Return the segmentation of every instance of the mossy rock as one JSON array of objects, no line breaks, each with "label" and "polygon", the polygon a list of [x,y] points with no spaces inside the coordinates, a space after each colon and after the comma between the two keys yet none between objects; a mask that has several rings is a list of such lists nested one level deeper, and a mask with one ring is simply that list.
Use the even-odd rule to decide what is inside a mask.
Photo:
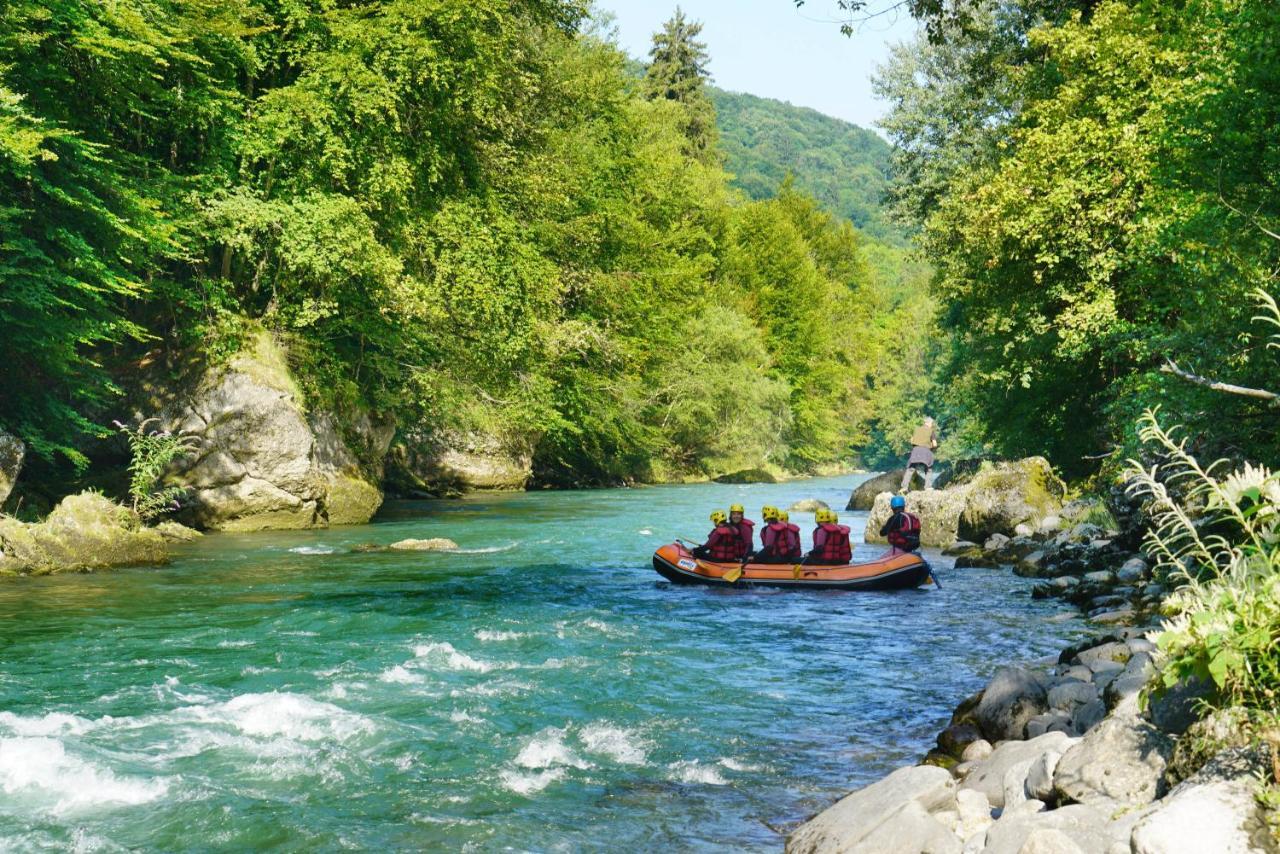
[{"label": "mossy rock", "polygon": [[350,475],[339,475],[331,478],[325,502],[325,508],[329,524],[334,525],[364,524],[370,520],[382,504],[383,496],[379,489],[361,478]]},{"label": "mossy rock", "polygon": [[773,484],[778,482],[777,476],[766,470],[758,468],[750,468],[719,476],[714,479],[716,483],[729,484],[751,484],[758,483]]},{"label": "mossy rock", "polygon": [[167,540],[158,531],[144,527],[136,513],[96,493],[82,493],[64,498],[44,522],[36,524],[25,524],[8,517],[0,518],[0,546],[5,556],[5,571],[29,574],[46,574],[65,571],[89,570],[114,566],[158,564],[168,561]]}]

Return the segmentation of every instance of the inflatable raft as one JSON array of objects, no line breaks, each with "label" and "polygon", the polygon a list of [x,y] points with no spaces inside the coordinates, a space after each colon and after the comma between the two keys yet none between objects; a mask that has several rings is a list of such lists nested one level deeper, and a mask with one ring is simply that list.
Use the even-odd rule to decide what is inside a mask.
[{"label": "inflatable raft", "polygon": [[848,590],[879,591],[915,588],[931,582],[933,573],[928,563],[916,553],[898,553],[867,562],[838,566],[798,564],[726,563],[697,559],[682,543],[673,543],[660,547],[653,556],[653,566],[660,575],[676,584],[701,584],[713,586],[762,586],[827,590]]}]

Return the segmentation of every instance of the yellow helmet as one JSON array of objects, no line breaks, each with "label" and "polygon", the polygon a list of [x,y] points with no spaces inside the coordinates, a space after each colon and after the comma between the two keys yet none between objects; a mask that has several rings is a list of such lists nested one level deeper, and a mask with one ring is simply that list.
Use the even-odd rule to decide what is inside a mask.
[{"label": "yellow helmet", "polygon": [[746,513],[743,505],[739,503],[734,504],[730,505],[729,510],[730,513]]},{"label": "yellow helmet", "polygon": [[778,518],[779,511],[771,505],[766,505],[761,508],[761,515],[764,521],[767,522],[773,521]]},{"label": "yellow helmet", "polygon": [[839,523],[839,518],[838,513],[834,510],[828,510],[826,515],[829,522],[834,523]]},{"label": "yellow helmet", "polygon": [[785,522],[789,522],[789,513],[786,511],[777,511],[777,517],[779,521]]},{"label": "yellow helmet", "polygon": [[719,525],[727,521],[727,516],[724,511],[717,510],[710,513],[710,519],[715,525]]},{"label": "yellow helmet", "polygon": [[815,511],[815,519],[816,523],[821,524],[831,521],[830,517],[831,511],[825,508],[820,508]]}]

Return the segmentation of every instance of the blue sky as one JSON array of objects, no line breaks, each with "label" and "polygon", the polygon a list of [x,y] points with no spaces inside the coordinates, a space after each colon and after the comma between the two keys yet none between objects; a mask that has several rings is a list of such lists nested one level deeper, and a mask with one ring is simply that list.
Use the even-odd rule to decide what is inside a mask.
[{"label": "blue sky", "polygon": [[[887,107],[873,96],[869,77],[886,56],[891,43],[910,39],[916,25],[905,12],[865,23],[852,38],[840,34],[835,0],[810,0],[798,11],[791,0],[680,0],[686,16],[704,23],[702,38],[708,45],[714,82],[722,88],[785,100],[871,128]],[[596,0],[599,8],[615,13],[619,44],[634,57],[646,60],[652,34],[674,11],[676,0]]]}]

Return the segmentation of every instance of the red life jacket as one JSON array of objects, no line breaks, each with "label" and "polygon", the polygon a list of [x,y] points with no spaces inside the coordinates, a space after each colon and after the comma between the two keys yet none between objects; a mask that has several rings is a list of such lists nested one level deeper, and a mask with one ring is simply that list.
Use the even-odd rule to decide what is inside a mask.
[{"label": "red life jacket", "polygon": [[802,555],[799,526],[793,523],[784,523],[787,528],[787,546],[784,555],[798,560]]},{"label": "red life jacket", "polygon": [[822,523],[819,527],[825,534],[824,542],[820,545],[816,559],[820,564],[837,565],[844,565],[850,563],[852,555],[849,537],[849,527],[828,522]]},{"label": "red life jacket", "polygon": [[734,559],[741,559],[753,550],[754,544],[753,530],[754,528],[754,522],[745,518],[735,525],[732,521],[727,523],[728,527],[733,531],[740,541],[739,550]]},{"label": "red life jacket", "polygon": [[772,521],[762,530],[762,555],[766,557],[783,558],[789,554],[788,525],[779,521]]},{"label": "red life jacket", "polygon": [[888,543],[898,549],[905,551],[914,551],[920,547],[921,520],[913,514],[903,510],[899,515],[899,524],[896,530],[890,531],[887,536]]},{"label": "red life jacket", "polygon": [[736,529],[725,523],[717,527],[712,531],[706,544],[709,560],[723,562],[732,562],[740,559],[740,550],[741,540]]}]

